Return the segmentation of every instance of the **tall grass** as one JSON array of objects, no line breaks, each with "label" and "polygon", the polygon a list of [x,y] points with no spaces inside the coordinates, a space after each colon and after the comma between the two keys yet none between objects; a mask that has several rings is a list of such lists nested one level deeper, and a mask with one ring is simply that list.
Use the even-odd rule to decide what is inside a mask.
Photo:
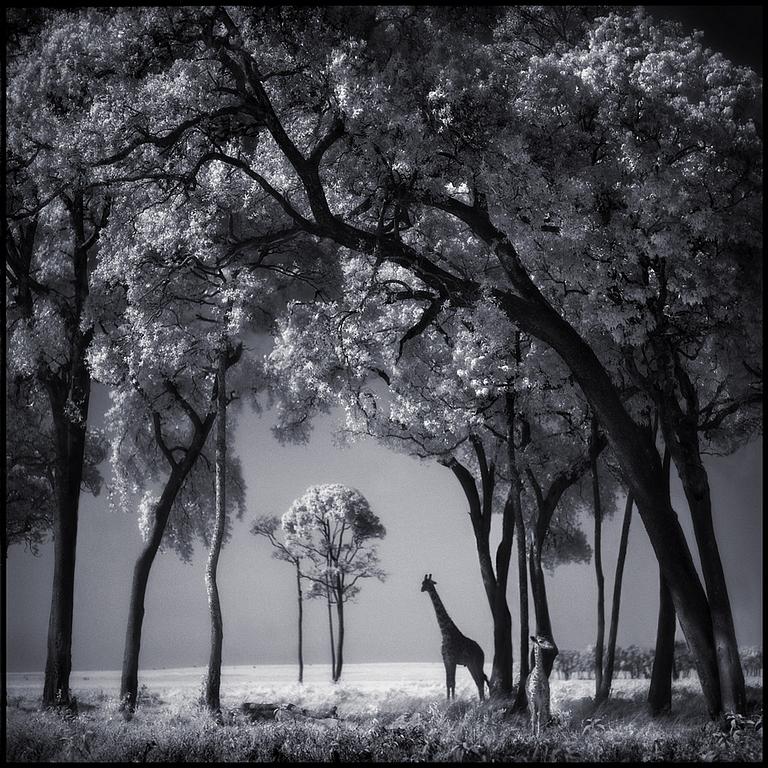
[{"label": "tall grass", "polygon": [[[487,702],[482,704],[468,696],[449,704],[431,694],[415,695],[412,691],[392,688],[377,696],[350,688],[339,689],[338,705],[341,718],[337,723],[302,721],[252,722],[236,708],[226,709],[223,724],[217,724],[189,693],[146,692],[131,722],[124,721],[116,702],[99,691],[81,693],[77,715],[38,710],[36,700],[22,694],[8,699],[6,760],[11,761],[189,761],[508,761],[527,760],[565,761],[648,760],[681,761],[762,761],[762,688],[750,687],[750,715],[737,722],[718,724],[707,721],[702,697],[687,680],[676,683],[672,716],[651,719],[644,708],[647,681],[625,681],[631,685],[618,685],[613,698],[595,710],[590,695],[592,686],[581,681],[553,682],[553,721],[538,738],[530,735],[528,719]],[[297,701],[295,686],[273,701]],[[302,704],[310,706],[320,698],[310,690]]]}]

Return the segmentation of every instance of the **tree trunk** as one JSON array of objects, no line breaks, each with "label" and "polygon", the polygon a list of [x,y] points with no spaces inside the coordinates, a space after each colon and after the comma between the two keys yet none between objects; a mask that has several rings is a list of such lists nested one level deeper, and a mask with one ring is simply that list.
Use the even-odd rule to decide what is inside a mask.
[{"label": "tree trunk", "polygon": [[[660,601],[655,652],[648,698],[650,713],[655,716],[671,710],[672,684],[672,673],[674,662],[674,647],[676,623],[676,614],[669,590],[662,573],[660,573]],[[670,448],[665,447],[663,462],[663,468],[667,493],[670,494]]]},{"label": "tree trunk", "polygon": [[343,597],[340,585],[337,589],[337,618],[338,622],[336,662],[335,663],[334,682],[337,682],[341,677],[343,662],[344,624]]},{"label": "tree trunk", "polygon": [[204,444],[213,422],[213,418],[210,414],[197,430],[183,460],[174,466],[154,511],[154,519],[150,536],[135,564],[130,599],[120,690],[121,708],[132,711],[136,708],[138,688],[138,669],[146,589],[151,568],[160,545],[171,510],[176,497]]},{"label": "tree trunk", "polygon": [[594,665],[595,675],[595,698],[597,699],[602,688],[605,622],[605,594],[604,575],[602,565],[602,511],[599,478],[595,446],[598,433],[598,426],[597,421],[593,416],[592,423],[592,444],[590,448],[590,458],[593,488],[594,510],[594,560],[597,588],[597,630]]},{"label": "tree trunk", "polygon": [[74,236],[73,267],[73,296],[70,315],[64,319],[69,343],[69,358],[56,375],[49,374],[45,382],[54,425],[56,460],[54,471],[56,502],[53,524],[54,556],[54,570],[47,642],[47,654],[42,702],[44,706],[70,703],[69,679],[71,670],[71,657],[76,549],[80,491],[85,451],[91,380],[85,357],[93,331],[82,332],[80,328],[84,305],[89,293],[88,245],[86,241],[83,194],[77,189],[71,199],[64,197]]},{"label": "tree trunk", "polygon": [[296,563],[297,591],[298,611],[298,657],[299,671],[298,682],[302,684],[303,680],[304,663],[303,660],[303,598],[301,584],[301,573],[298,559]]},{"label": "tree trunk", "polygon": [[742,713],[746,712],[746,696],[745,683],[739,655],[729,595],[721,560],[713,521],[711,499],[707,473],[701,457],[696,426],[681,421],[673,434],[669,424],[665,425],[664,434],[684,490],[690,511],[703,575],[710,607],[723,708],[727,711]]},{"label": "tree trunk", "polygon": [[[332,681],[336,681],[336,654],[332,615],[332,604],[330,595],[330,591],[327,591],[327,603],[331,653],[331,667],[332,665],[331,673]],[[329,590],[330,586],[328,585],[327,589]]]},{"label": "tree trunk", "polygon": [[[628,414],[610,377],[592,349],[579,335],[546,301],[532,285],[526,291],[537,294],[530,299],[519,298],[507,290],[498,296],[505,313],[524,330],[550,345],[559,355],[574,375],[605,432],[635,501],[662,571],[671,592],[674,605],[693,656],[710,716],[714,717],[722,710],[718,668],[709,603],[694,566],[692,557],[679,521],[666,496],[658,453],[652,443]],[[511,249],[507,242],[496,239],[498,249]],[[501,254],[502,263],[509,259],[509,255]]]},{"label": "tree trunk", "polygon": [[[548,608],[548,604],[543,571],[541,563],[541,550],[542,542],[534,541],[529,556],[530,575],[537,635],[542,635],[550,639],[555,649],[542,649],[541,652],[546,676],[550,676],[554,661],[559,651],[555,642]],[[535,665],[535,659],[531,650],[530,668]]]},{"label": "tree trunk", "polygon": [[68,461],[60,462],[59,479],[56,485],[56,508],[53,523],[54,553],[54,569],[48,633],[46,667],[42,702],[44,706],[70,705],[69,681],[71,669],[71,648],[73,617],[74,587],[79,497],[79,479],[73,488],[72,484],[82,472],[82,460],[73,455]]},{"label": "tree trunk", "polygon": [[650,712],[654,716],[671,710],[672,686],[672,669],[674,658],[674,647],[676,623],[676,615],[674,605],[663,575],[660,573],[660,603],[655,652],[648,698]]},{"label": "tree trunk", "polygon": [[226,347],[220,352],[217,376],[217,411],[215,477],[215,527],[205,573],[211,628],[210,638],[211,642],[205,692],[205,703],[210,712],[220,713],[220,693],[223,635],[223,621],[217,582],[217,570],[226,524],[226,445],[227,423],[226,374],[227,356]]},{"label": "tree trunk", "polygon": [[520,675],[514,704],[513,711],[525,711],[527,707],[526,681],[530,671],[528,655],[529,651],[529,622],[528,589],[525,525],[521,508],[516,511],[517,555],[518,563],[519,597],[520,625]]},{"label": "tree trunk", "polygon": [[614,672],[615,655],[621,596],[623,573],[628,543],[628,537],[632,515],[633,499],[630,492],[627,496],[618,553],[612,600],[611,616],[602,685],[597,694],[596,703],[607,700],[609,696]]}]

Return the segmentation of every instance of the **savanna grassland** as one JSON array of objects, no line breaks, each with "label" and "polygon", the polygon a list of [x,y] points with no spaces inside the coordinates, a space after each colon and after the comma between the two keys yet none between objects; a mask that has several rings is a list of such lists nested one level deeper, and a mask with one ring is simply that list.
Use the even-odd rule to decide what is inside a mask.
[{"label": "savanna grassland", "polygon": [[[128,722],[119,711],[115,673],[82,673],[72,676],[78,712],[66,714],[39,710],[40,688],[35,675],[9,675],[6,760],[11,761],[124,761],[128,762],[233,761],[762,761],[762,684],[758,678],[748,680],[749,711],[746,718],[709,722],[696,678],[674,682],[672,714],[653,719],[645,711],[648,680],[622,679],[615,681],[611,700],[595,710],[592,704],[593,680],[552,680],[552,722],[537,738],[530,733],[528,719],[487,701],[481,704],[473,694],[468,674],[459,670],[456,702],[445,702],[441,664],[379,664],[349,666],[344,679],[336,685],[327,682],[327,667],[309,666],[303,686],[290,681],[291,667],[231,667],[224,670],[222,690],[222,721],[218,724],[198,703],[202,669],[150,671],[144,674],[138,709]],[[336,705],[338,719],[303,720],[283,712],[281,721],[252,721],[239,710],[243,701],[289,703],[312,710]]]}]

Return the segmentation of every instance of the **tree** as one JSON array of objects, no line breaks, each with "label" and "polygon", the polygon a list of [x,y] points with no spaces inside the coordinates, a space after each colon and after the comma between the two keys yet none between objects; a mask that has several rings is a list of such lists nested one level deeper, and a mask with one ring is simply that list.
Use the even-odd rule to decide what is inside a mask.
[{"label": "tree", "polygon": [[[364,9],[340,17],[338,11],[301,12],[289,9],[271,17],[258,9],[178,10],[175,62],[201,61],[194,47],[202,41],[212,56],[205,63],[217,88],[205,93],[220,98],[137,140],[124,139],[109,159],[118,165],[133,154],[156,163],[158,145],[176,177],[189,180],[210,163],[232,168],[256,182],[288,226],[377,260],[402,266],[417,278],[435,315],[446,308],[491,301],[523,331],[549,345],[566,364],[597,417],[620,464],[671,591],[712,715],[721,710],[720,681],[710,608],[681,529],[663,491],[661,463],[650,440],[623,402],[608,361],[618,357],[613,330],[641,323],[625,298],[636,285],[619,294],[609,289],[615,274],[638,272],[645,254],[676,246],[678,231],[664,222],[686,220],[688,211],[706,231],[723,221],[698,214],[690,185],[675,185],[679,177],[715,179],[734,137],[749,157],[745,185],[759,177],[759,135],[741,107],[756,91],[756,77],[712,54],[670,25],[654,26],[646,16],[611,14],[590,24],[552,25],[549,11],[515,12]],[[209,125],[217,108],[238,117],[217,125],[232,144],[223,152],[219,136],[202,147],[200,125]],[[633,212],[652,210],[651,199],[667,212],[655,227],[633,226]],[[705,190],[729,205],[727,184]],[[460,235],[465,248],[444,251],[441,244]],[[664,135],[647,132],[664,115]],[[533,32],[521,40],[521,23]],[[687,76],[670,78],[680,68]]]},{"label": "tree", "polygon": [[303,577],[301,569],[301,556],[289,547],[285,537],[281,539],[278,534],[278,528],[283,530],[281,518],[274,517],[260,517],[251,525],[251,534],[265,536],[273,548],[272,557],[291,563],[295,567],[297,594],[298,618],[298,682],[302,684],[304,667],[303,656],[303,600],[302,581]]},{"label": "tree", "polygon": [[39,435],[40,443],[50,446],[50,516],[33,522],[27,515],[24,523],[40,534],[40,525],[50,520],[54,549],[54,569],[43,699],[43,705],[68,704],[78,515],[81,486],[98,489],[101,482],[95,469],[101,448],[97,437],[87,427],[91,381],[85,354],[94,329],[85,317],[92,271],[101,233],[110,213],[110,197],[91,187],[91,175],[85,159],[77,150],[83,137],[82,116],[91,95],[83,76],[104,51],[98,46],[73,60],[59,56],[59,40],[68,39],[78,46],[84,30],[68,19],[49,20],[37,11],[17,11],[12,17],[8,62],[7,99],[6,278],[14,293],[8,306],[9,348],[8,369],[11,379],[21,376],[34,379],[33,389],[46,394],[44,433]]},{"label": "tree", "polygon": [[282,522],[287,548],[299,555],[306,565],[302,575],[313,583],[308,597],[324,596],[330,605],[335,605],[337,614],[337,639],[331,677],[335,683],[340,679],[343,665],[344,624],[344,604],[359,594],[358,580],[365,578],[375,577],[383,581],[386,574],[379,568],[376,547],[372,540],[383,538],[386,531],[364,497],[354,489],[336,484],[309,487],[303,496],[295,500],[283,517]]}]

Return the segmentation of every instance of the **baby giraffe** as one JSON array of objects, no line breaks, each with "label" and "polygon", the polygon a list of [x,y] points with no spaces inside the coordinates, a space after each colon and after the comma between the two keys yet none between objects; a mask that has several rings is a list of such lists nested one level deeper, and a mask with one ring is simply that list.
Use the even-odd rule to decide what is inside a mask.
[{"label": "baby giraffe", "polygon": [[540,732],[541,723],[543,714],[545,726],[549,719],[550,713],[550,697],[549,684],[544,665],[543,650],[554,650],[556,646],[547,638],[541,635],[535,637],[531,636],[533,646],[535,661],[534,667],[528,677],[526,687],[529,709],[531,716],[531,730],[538,736]]},{"label": "baby giraffe", "polygon": [[484,684],[489,682],[483,671],[484,661],[484,653],[481,647],[473,640],[463,635],[450,618],[435,588],[436,582],[432,580],[432,574],[426,574],[423,580],[421,590],[428,592],[434,607],[438,623],[442,636],[442,643],[441,650],[446,672],[447,699],[455,698],[455,672],[457,664],[467,667],[477,686],[480,700],[484,700]]}]

